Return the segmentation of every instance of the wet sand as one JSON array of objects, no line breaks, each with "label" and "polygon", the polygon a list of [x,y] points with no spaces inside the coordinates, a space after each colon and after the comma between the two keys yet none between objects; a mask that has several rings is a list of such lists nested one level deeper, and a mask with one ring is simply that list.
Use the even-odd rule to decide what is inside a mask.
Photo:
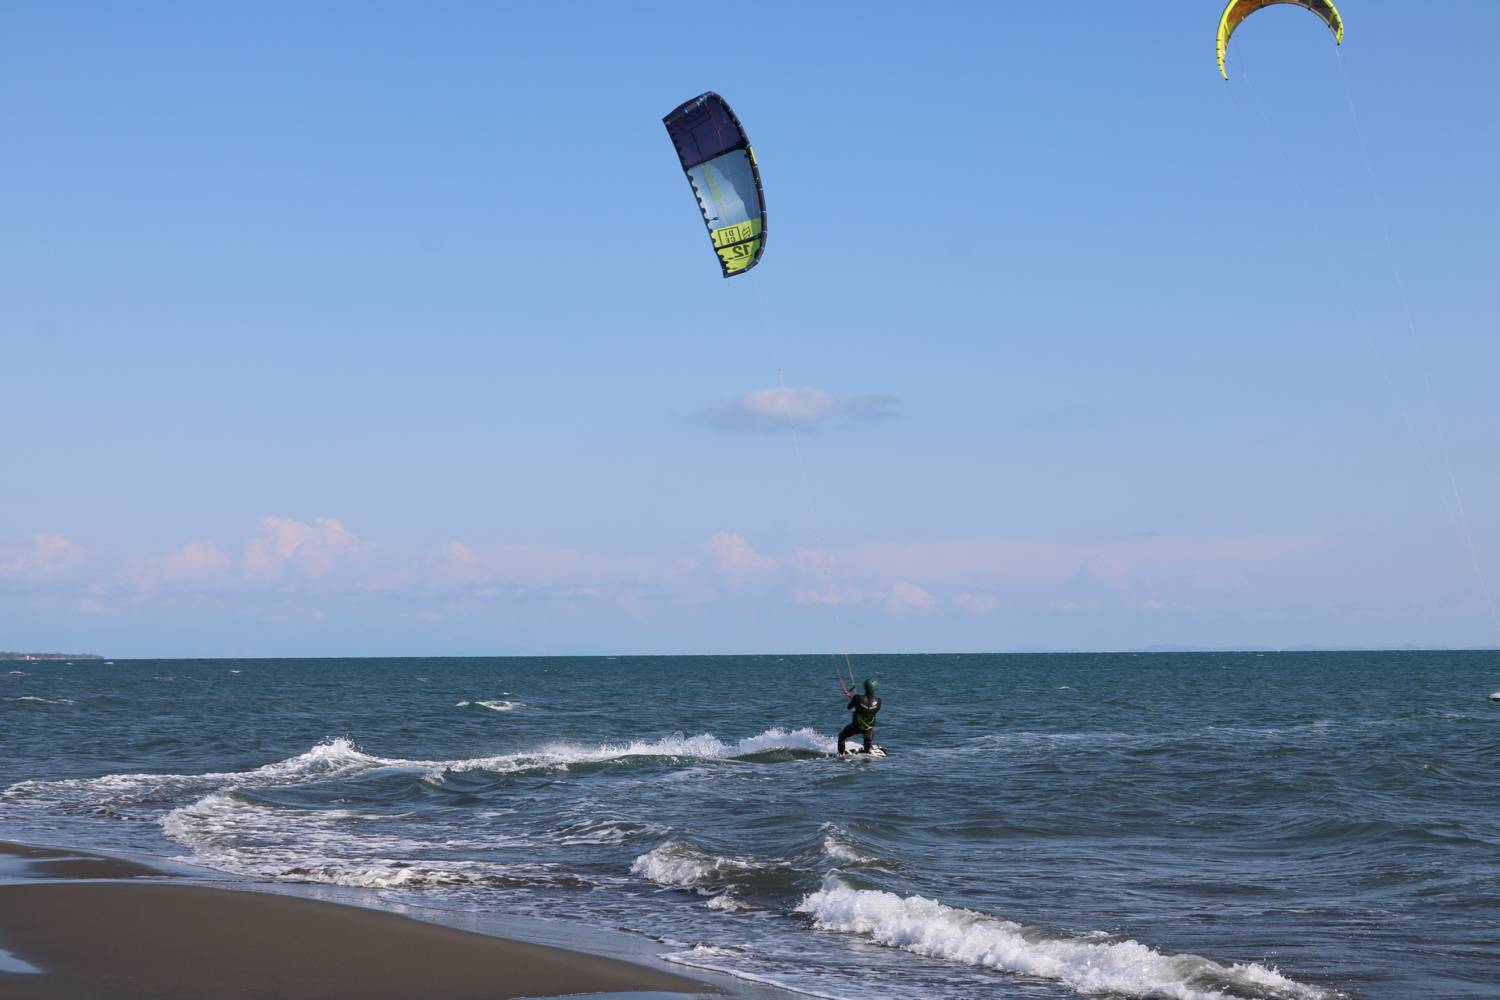
[{"label": "wet sand", "polygon": [[83,852],[5,842],[0,842],[0,874],[14,873],[29,878],[72,879],[122,879],[171,877],[168,873],[136,862]]},{"label": "wet sand", "polygon": [[[714,993],[708,985],[673,974],[608,958],[462,931],[379,911],[281,895],[175,884],[164,874],[134,863],[19,845],[0,845],[9,857],[27,862],[33,878],[70,878],[75,881],[15,881],[0,886],[0,947],[41,973],[0,972],[0,1000],[90,997],[155,998],[455,998],[512,998],[610,992]],[[76,881],[80,879],[139,878],[143,874],[160,876],[160,881]]]}]

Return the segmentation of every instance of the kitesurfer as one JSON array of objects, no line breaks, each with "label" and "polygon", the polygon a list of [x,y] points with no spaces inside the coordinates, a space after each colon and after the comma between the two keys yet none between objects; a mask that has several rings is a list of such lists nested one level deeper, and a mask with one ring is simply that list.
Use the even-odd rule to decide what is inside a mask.
[{"label": "kitesurfer", "polygon": [[874,728],[876,716],[881,706],[881,699],[877,697],[878,683],[872,678],[865,681],[863,687],[864,693],[851,695],[847,708],[853,712],[852,721],[840,733],[838,739],[838,752],[843,755],[847,752],[845,746],[847,740],[856,735],[861,736],[863,741],[863,752],[870,753],[874,748]]}]

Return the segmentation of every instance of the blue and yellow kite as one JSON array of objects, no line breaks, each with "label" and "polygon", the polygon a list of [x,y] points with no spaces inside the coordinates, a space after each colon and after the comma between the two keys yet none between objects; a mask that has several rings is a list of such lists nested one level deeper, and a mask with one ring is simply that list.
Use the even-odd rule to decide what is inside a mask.
[{"label": "blue and yellow kite", "polygon": [[765,243],[766,218],[762,188],[755,156],[739,120],[726,102],[717,94],[709,91],[679,106],[663,119],[695,195],[725,278],[745,273],[759,262]]}]

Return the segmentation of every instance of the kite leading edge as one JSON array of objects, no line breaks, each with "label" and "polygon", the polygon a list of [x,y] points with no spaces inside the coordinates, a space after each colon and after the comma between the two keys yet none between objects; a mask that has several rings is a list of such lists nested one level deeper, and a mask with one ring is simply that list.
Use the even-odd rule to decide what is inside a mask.
[{"label": "kite leading edge", "polygon": [[745,273],[759,262],[765,243],[766,218],[762,186],[754,153],[737,117],[722,97],[709,91],[676,108],[663,119],[699,205],[725,278]]},{"label": "kite leading edge", "polygon": [[1334,34],[1336,44],[1342,44],[1344,29],[1343,20],[1331,0],[1229,0],[1221,17],[1217,39],[1217,51],[1218,63],[1221,74],[1227,81],[1226,52],[1230,37],[1241,23],[1253,13],[1273,4],[1286,3],[1301,7],[1318,16]]}]

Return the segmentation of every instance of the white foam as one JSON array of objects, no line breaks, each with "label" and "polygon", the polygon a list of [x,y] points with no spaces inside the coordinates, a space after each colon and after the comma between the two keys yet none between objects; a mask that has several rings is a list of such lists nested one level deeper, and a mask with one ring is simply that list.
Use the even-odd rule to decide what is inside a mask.
[{"label": "white foam", "polygon": [[9,697],[3,700],[14,702],[26,702],[59,705],[73,705],[77,703],[72,699],[52,699],[36,696],[28,696]]},{"label": "white foam", "polygon": [[[502,865],[489,862],[423,857],[434,848],[430,841],[392,835],[387,827],[378,834],[363,828],[361,820],[389,821],[390,816],[367,816],[355,810],[288,810],[247,800],[228,791],[218,791],[165,814],[159,823],[166,836],[191,850],[191,855],[181,860],[242,874],[378,889],[437,886],[542,884],[556,878],[546,865]],[[484,848],[525,842],[523,838],[490,834],[483,841]],[[450,840],[446,846],[456,850],[471,850],[479,844]]]},{"label": "white foam", "polygon": [[194,775],[128,773],[47,781],[25,780],[0,791],[0,799],[68,809],[93,809],[173,801],[189,794],[200,794],[227,786],[268,787],[343,776],[394,763],[362,752],[344,737],[316,745],[305,753],[243,772],[213,772]]},{"label": "white foam", "polygon": [[1500,690],[1492,693],[1489,697],[1492,701],[1500,702]]},{"label": "white foam", "polygon": [[635,757],[728,759],[779,748],[829,751],[834,741],[809,729],[790,731],[777,728],[729,744],[708,733],[690,737],[679,733],[655,740],[590,746],[556,742],[535,750],[475,758],[447,760],[385,758],[365,753],[344,736],[318,744],[302,754],[245,771],[184,774],[123,773],[89,778],[21,781],[0,791],[0,798],[70,807],[93,807],[173,800],[187,794],[200,794],[226,787],[268,787],[351,776],[379,768],[400,768],[424,772],[427,779],[439,783],[445,774],[480,770],[504,773],[542,769],[566,770],[569,766]]},{"label": "white foam", "polygon": [[860,852],[852,843],[848,834],[832,822],[826,822],[821,826],[823,854],[831,860],[841,864],[856,866],[879,865],[883,859]]},{"label": "white foam", "polygon": [[813,751],[821,753],[833,753],[836,749],[836,740],[805,727],[790,731],[776,726],[756,736],[740,740],[735,746],[735,755],[745,755],[780,749],[793,749]]},{"label": "white foam", "polygon": [[480,706],[498,712],[505,712],[512,711],[518,708],[525,707],[523,703],[503,700],[483,700],[469,701],[465,700],[458,703],[454,706],[460,708],[475,706]]},{"label": "white foam", "polygon": [[734,897],[731,893],[726,892],[709,899],[705,905],[708,909],[717,911],[732,912],[748,909],[746,905]]},{"label": "white foam", "polygon": [[1287,1000],[1318,1000],[1338,995],[1292,981],[1274,970],[1253,964],[1227,966],[1193,955],[1165,955],[1135,941],[1108,942],[1047,935],[1014,922],[978,912],[953,907],[919,896],[904,897],[888,892],[854,889],[830,878],[820,890],[805,897],[796,910],[811,915],[817,928],[861,935],[874,942],[927,957],[1053,980],[1081,993],[1179,1000],[1225,1000],[1247,989]]},{"label": "white foam", "polygon": [[[511,773],[539,770],[565,770],[574,765],[636,757],[726,759],[775,747],[803,747],[832,741],[809,730],[790,732],[774,729],[729,745],[710,734],[687,737],[677,733],[657,740],[590,746],[560,743],[525,752],[458,760],[413,760],[380,757],[363,752],[348,738],[331,739],[295,756],[244,771],[195,774],[128,773],[47,781],[23,780],[0,791],[0,800],[12,805],[158,821],[167,835],[193,850],[194,860],[235,871],[314,879],[354,885],[408,884],[414,879],[445,884],[452,873],[440,868],[407,875],[391,857],[418,857],[432,845],[385,839],[369,843],[362,859],[347,861],[360,851],[346,841],[352,832],[337,811],[272,809],[229,793],[354,778],[379,769],[401,770],[430,783],[441,784],[447,775],[472,771]],[[604,824],[565,831],[566,843],[617,843],[636,833],[661,834],[661,827]],[[465,877],[501,880],[517,876],[516,870],[466,872]]]},{"label": "white foam", "polygon": [[687,841],[681,840],[670,840],[651,851],[636,858],[631,867],[631,872],[665,887],[702,890],[708,883],[723,881],[725,877],[734,873],[749,871],[760,866],[753,862],[715,855]]},{"label": "white foam", "polygon": [[668,829],[653,823],[643,823],[614,817],[583,818],[557,831],[557,842],[567,846],[588,845],[617,845],[635,836],[648,835],[660,835]]},{"label": "white foam", "polygon": [[730,744],[706,733],[690,737],[680,733],[654,740],[592,746],[564,743],[551,744],[534,751],[452,761],[390,762],[429,767],[437,778],[443,773],[484,770],[503,773],[540,768],[566,769],[570,765],[602,762],[633,757],[656,757],[710,759],[729,759],[779,749],[799,749],[828,753],[834,748],[834,739],[805,728],[791,731],[775,728]]}]

